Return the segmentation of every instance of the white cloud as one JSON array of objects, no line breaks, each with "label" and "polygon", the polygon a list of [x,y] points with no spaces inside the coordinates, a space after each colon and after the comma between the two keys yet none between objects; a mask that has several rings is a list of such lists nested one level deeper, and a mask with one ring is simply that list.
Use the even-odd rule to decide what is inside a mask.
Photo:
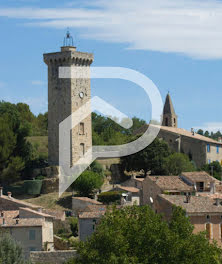
[{"label": "white cloud", "polygon": [[214,132],[221,131],[222,133],[222,122],[208,122],[206,123],[205,123],[201,126],[194,127],[196,130],[201,129],[205,131]]},{"label": "white cloud", "polygon": [[211,59],[222,58],[222,3],[215,0],[139,0],[115,0],[111,1],[103,0],[98,0],[91,3],[91,7],[79,8],[14,8],[0,9],[0,16],[21,19],[29,19],[26,24],[43,27],[64,28],[68,27],[79,28],[83,28],[83,32],[82,36],[93,39],[111,42],[122,43],[127,43],[129,48],[165,52],[171,52],[182,53],[194,57],[206,59]]},{"label": "white cloud", "polygon": [[32,112],[37,115],[37,114],[46,112],[47,110],[48,112],[48,105],[47,98],[45,97],[19,97],[5,96],[7,97],[3,97],[2,100],[16,104],[21,102],[29,105]]},{"label": "white cloud", "polygon": [[41,85],[39,86],[45,85],[45,82],[44,82],[40,80],[35,80],[31,81],[32,86],[33,85],[38,85],[36,86]]},{"label": "white cloud", "polygon": [[5,83],[0,81],[0,89],[5,87],[7,85]]}]

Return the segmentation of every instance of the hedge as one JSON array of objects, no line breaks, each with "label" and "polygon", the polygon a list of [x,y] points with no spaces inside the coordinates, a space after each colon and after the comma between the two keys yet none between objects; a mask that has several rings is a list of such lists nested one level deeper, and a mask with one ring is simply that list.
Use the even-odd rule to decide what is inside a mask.
[{"label": "hedge", "polygon": [[7,192],[11,192],[13,196],[14,195],[21,195],[25,193],[24,189],[24,185],[14,185],[12,186],[2,186],[4,187],[3,191],[4,189],[4,194],[7,194]]},{"label": "hedge", "polygon": [[98,197],[98,201],[99,201],[105,204],[115,203],[119,203],[121,199],[122,193],[121,191],[112,191],[108,192],[104,192],[99,194]]},{"label": "hedge", "polygon": [[41,193],[42,181],[43,180],[28,180],[24,181],[24,186],[25,192],[26,194],[35,195],[39,195]]}]

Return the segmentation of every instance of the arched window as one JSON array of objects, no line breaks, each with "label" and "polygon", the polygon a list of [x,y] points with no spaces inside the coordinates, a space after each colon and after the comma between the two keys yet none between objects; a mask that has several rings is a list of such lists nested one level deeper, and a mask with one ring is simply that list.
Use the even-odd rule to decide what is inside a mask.
[{"label": "arched window", "polygon": [[166,116],[165,121],[165,126],[168,126],[168,118]]}]

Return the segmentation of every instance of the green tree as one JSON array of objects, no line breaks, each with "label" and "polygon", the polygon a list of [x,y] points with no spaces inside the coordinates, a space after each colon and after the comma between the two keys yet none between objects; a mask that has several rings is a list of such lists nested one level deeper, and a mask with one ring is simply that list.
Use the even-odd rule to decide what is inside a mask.
[{"label": "green tree", "polygon": [[204,131],[201,129],[200,128],[197,132],[197,134],[204,135]]},{"label": "green tree", "polygon": [[154,213],[148,206],[139,207],[134,206],[121,209],[113,209],[107,212],[101,220],[92,236],[85,242],[80,243],[77,250],[78,254],[77,259],[71,260],[68,263],[83,264],[87,263],[90,264],[123,264],[142,264],[176,264],[180,263],[187,264],[218,264],[222,262],[221,251],[215,244],[211,244],[206,238],[204,234],[192,234],[193,228],[185,214],[181,208],[174,208],[172,219],[169,223],[163,220],[161,216]]},{"label": "green tree", "polygon": [[92,171],[86,170],[88,171],[85,171],[76,179],[72,185],[73,190],[74,190],[79,194],[77,195],[89,197],[93,196],[93,193],[95,189],[99,189],[102,186],[103,182],[103,176],[99,174]]},{"label": "green tree", "polygon": [[144,174],[146,177],[147,172],[150,171],[152,175],[162,175],[166,174],[165,168],[164,166],[165,158],[169,156],[171,152],[170,151],[168,144],[164,141],[157,138],[148,146],[148,147],[141,151],[135,154],[125,157],[121,158],[121,164],[122,170],[130,171],[133,170],[138,170],[136,171],[144,170]]},{"label": "green tree", "polygon": [[164,166],[167,175],[178,175],[182,173],[182,172],[186,172],[195,171],[195,167],[194,166],[190,161],[187,155],[186,155],[182,153],[174,153],[172,154],[166,158],[165,157]]},{"label": "green tree", "polygon": [[222,172],[222,168],[219,162],[218,161],[214,161],[209,164],[207,164],[202,167],[202,170],[206,171],[207,173],[212,174],[213,171],[213,175],[211,175],[219,180],[221,180]]},{"label": "green tree", "polygon": [[16,105],[10,103],[4,102],[0,102],[0,140],[1,144],[0,149],[0,161],[1,159],[0,168],[0,182],[8,183],[12,183],[13,181],[18,180],[20,176],[25,164],[31,159],[32,155],[32,148],[31,144],[26,141],[26,137],[30,134],[30,125],[25,119],[23,123]]},{"label": "green tree", "polygon": [[3,233],[0,229],[0,263],[5,264],[23,264],[27,263],[24,259],[22,248],[22,247],[11,238],[11,236],[5,233]]}]

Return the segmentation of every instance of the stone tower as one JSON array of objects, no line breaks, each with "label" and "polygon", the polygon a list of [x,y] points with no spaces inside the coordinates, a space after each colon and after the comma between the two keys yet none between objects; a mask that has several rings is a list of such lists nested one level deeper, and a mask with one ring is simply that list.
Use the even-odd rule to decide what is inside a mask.
[{"label": "stone tower", "polygon": [[[59,78],[59,67],[63,66],[70,67],[89,67],[93,61],[93,54],[80,52],[74,47],[72,38],[68,31],[60,52],[57,52],[44,54],[44,61],[48,66],[48,149],[49,165],[59,165],[59,125],[62,121],[87,102],[91,97],[90,79],[82,79],[78,78],[62,79]],[[71,141],[70,149],[71,155],[70,165],[71,165],[84,155],[87,150],[92,147],[91,114],[70,131]]]},{"label": "stone tower", "polygon": [[169,92],[166,97],[166,98],[163,111],[163,118],[162,125],[164,126],[173,127],[177,127],[177,116],[174,109],[171,98],[169,94]]}]

